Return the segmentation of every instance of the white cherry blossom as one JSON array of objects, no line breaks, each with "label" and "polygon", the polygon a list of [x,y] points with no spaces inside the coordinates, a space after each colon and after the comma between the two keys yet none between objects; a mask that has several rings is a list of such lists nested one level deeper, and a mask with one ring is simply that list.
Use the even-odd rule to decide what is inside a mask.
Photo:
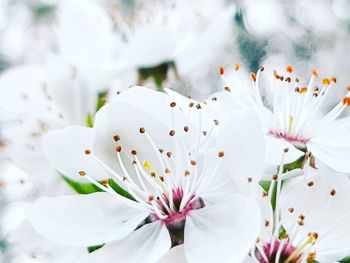
[{"label": "white cherry blossom", "polygon": [[[82,177],[99,187],[103,192],[84,195],[75,195],[52,198],[42,197],[34,205],[29,214],[30,220],[36,230],[49,239],[58,243],[73,246],[88,246],[106,244],[101,248],[88,256],[80,262],[107,262],[117,258],[122,262],[155,262],[160,258],[173,246],[184,243],[186,258],[191,262],[212,262],[219,259],[225,263],[230,256],[242,260],[254,242],[259,229],[260,215],[255,200],[250,196],[251,190],[256,188],[263,169],[264,147],[262,135],[255,115],[252,111],[236,112],[233,121],[223,128],[214,145],[208,145],[209,140],[201,140],[202,127],[192,125],[180,107],[165,94],[140,87],[136,87],[123,92],[96,114],[96,120],[93,128],[74,126],[51,132],[45,137],[44,146],[47,157],[57,169],[71,178]],[[131,195],[124,197],[114,191],[115,184],[112,179]],[[201,104],[192,105],[192,113],[201,119]]]},{"label": "white cherry blossom", "polygon": [[313,70],[310,79],[306,81],[293,72],[293,66],[287,66],[286,71],[282,72],[268,68],[260,67],[257,73],[250,73],[250,85],[246,74],[240,74],[240,67],[237,63],[228,75],[222,67],[221,72],[225,87],[223,91],[212,96],[207,103],[219,103],[218,110],[224,113],[230,112],[233,107],[250,108],[256,109],[260,117],[267,147],[266,162],[274,165],[279,164],[279,154],[285,147],[289,148],[290,152],[286,159],[286,163],[295,161],[304,155],[316,158],[316,166],[321,162],[340,172],[349,172],[350,168],[348,160],[350,157],[349,118],[344,115],[350,103],[350,91],[344,88],[345,97],[335,105],[330,105],[333,99],[331,95],[332,89],[338,80],[334,77],[321,78],[317,70]]},{"label": "white cherry blossom", "polygon": [[[257,262],[266,263],[270,262],[281,263],[324,262],[334,262],[339,261],[348,256],[350,241],[348,238],[349,232],[349,225],[350,207],[347,201],[349,197],[348,189],[350,185],[348,176],[338,173],[332,172],[328,169],[324,170],[315,170],[308,167],[303,178],[296,178],[284,183],[282,190],[277,190],[276,209],[271,208],[271,191],[268,193],[262,192],[260,204],[263,212],[263,224],[261,232],[256,244],[252,249],[249,258],[246,262]],[[274,180],[275,185],[281,186],[281,180],[277,176]]]}]

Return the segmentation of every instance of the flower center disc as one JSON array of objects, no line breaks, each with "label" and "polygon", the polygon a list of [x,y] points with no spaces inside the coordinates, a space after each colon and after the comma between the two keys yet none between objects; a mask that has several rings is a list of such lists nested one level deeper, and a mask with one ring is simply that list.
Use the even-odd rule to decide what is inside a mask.
[{"label": "flower center disc", "polygon": [[163,198],[169,208],[170,206],[170,211],[166,208],[158,198],[157,203],[166,216],[167,214],[166,218],[162,219],[157,216],[157,214],[153,213],[149,216],[152,222],[159,221],[159,220],[166,224],[168,230],[169,230],[172,240],[173,245],[183,244],[183,240],[184,228],[187,215],[193,210],[201,209],[205,206],[204,202],[202,198],[198,197],[191,196],[181,210],[181,204],[184,200],[184,194],[183,189],[177,188],[172,190],[173,204],[170,205],[168,197],[164,195]]},{"label": "flower center disc", "polygon": [[268,134],[274,137],[279,139],[283,139],[288,142],[294,145],[295,147],[300,148],[305,148],[307,143],[309,142],[309,139],[302,138],[298,136],[289,135],[281,132],[273,131],[269,131]]},{"label": "flower center disc", "polygon": [[[279,241],[281,240],[276,240],[272,243],[274,244],[270,243],[265,244],[262,248],[266,257],[267,257],[268,261],[261,255],[260,251],[256,250],[255,255],[259,262],[264,263],[274,263],[276,262],[281,263],[283,263],[298,249],[287,242],[286,243]],[[300,254],[295,256],[289,263],[299,263],[301,262],[302,254]],[[280,256],[279,257],[278,261],[275,260],[278,256]]]}]

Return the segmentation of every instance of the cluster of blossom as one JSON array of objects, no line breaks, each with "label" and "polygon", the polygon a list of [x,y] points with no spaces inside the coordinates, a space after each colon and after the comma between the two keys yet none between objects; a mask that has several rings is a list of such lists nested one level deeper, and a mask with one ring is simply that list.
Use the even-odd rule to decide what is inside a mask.
[{"label": "cluster of blossom", "polygon": [[316,68],[306,72],[289,65],[265,65],[251,73],[239,64],[215,69],[220,89],[205,100],[185,96],[189,82],[192,90],[211,89],[212,81],[203,81],[230,43],[235,9],[223,1],[155,1],[150,5],[148,1],[136,1],[135,11],[127,11],[113,1],[67,0],[58,5],[54,30],[49,27],[54,45],[46,50],[44,55],[31,59],[19,58],[28,62],[8,68],[0,76],[2,100],[0,107],[0,210],[0,261],[6,263],[72,263],[123,262],[127,263],[224,262],[262,263],[345,262],[350,253],[350,119],[349,115],[350,89],[333,76],[322,76]]}]

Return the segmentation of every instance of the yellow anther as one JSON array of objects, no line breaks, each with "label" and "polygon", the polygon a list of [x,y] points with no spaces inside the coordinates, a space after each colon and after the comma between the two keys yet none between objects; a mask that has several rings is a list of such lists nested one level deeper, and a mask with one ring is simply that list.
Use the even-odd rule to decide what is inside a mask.
[{"label": "yellow anther", "polygon": [[289,64],[286,68],[286,70],[288,73],[292,73],[293,71],[293,67],[290,65]]},{"label": "yellow anther", "polygon": [[238,64],[234,64],[234,70],[237,71],[240,69],[240,65]]},{"label": "yellow anther", "polygon": [[319,75],[318,70],[317,69],[313,69],[312,71],[312,75],[315,77],[318,77]]},{"label": "yellow anther", "polygon": [[256,74],[253,72],[251,72],[250,75],[251,80],[255,82],[256,80]]},{"label": "yellow anther", "polygon": [[308,91],[307,87],[302,87],[299,89],[299,93],[302,94],[306,93]]},{"label": "yellow anther", "polygon": [[342,101],[344,105],[349,106],[350,106],[350,97],[344,97]]},{"label": "yellow anther", "polygon": [[325,85],[330,85],[331,84],[331,80],[329,78],[325,78],[322,80],[322,84]]},{"label": "yellow anther", "polygon": [[316,260],[316,252],[310,252],[307,257],[307,262],[315,262]]},{"label": "yellow anther", "polygon": [[150,163],[146,160],[143,162],[144,169],[145,168],[150,172],[154,172],[154,169]]}]

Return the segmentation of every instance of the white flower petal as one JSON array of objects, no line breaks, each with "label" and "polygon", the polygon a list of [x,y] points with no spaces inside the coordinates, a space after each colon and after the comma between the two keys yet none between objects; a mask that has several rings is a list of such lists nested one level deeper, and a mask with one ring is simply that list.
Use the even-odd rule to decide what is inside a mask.
[{"label": "white flower petal", "polygon": [[28,121],[30,122],[26,121],[20,124],[20,126],[6,127],[2,130],[5,137],[12,141],[5,145],[6,146],[3,152],[4,156],[8,157],[11,162],[28,174],[34,176],[47,176],[51,174],[56,174],[55,169],[48,163],[43,151],[41,144],[42,135],[35,138],[31,137],[32,132],[36,130],[37,122],[32,120]]},{"label": "white flower petal", "polygon": [[[287,184],[283,190],[280,201],[282,222],[287,231],[291,232],[297,224],[300,215],[304,216],[304,222],[303,226],[298,228],[298,230],[295,242],[305,241],[309,233],[318,233],[318,238],[316,241],[315,248],[317,252],[317,260],[321,262],[328,262],[341,259],[347,255],[350,247],[350,242],[349,238],[350,232],[350,205],[348,201],[350,197],[349,189],[350,187],[350,181],[347,175],[318,171],[314,174],[305,176],[304,179],[297,183]],[[294,212],[289,212],[292,207]]]},{"label": "white flower petal", "polygon": [[[168,95],[162,92],[158,92],[141,86],[135,86],[124,91],[113,99],[113,101],[120,102],[126,102],[129,104],[137,107],[145,112],[150,114],[154,118],[160,121],[166,125],[166,127],[170,127],[183,134],[183,127],[189,125],[188,119],[184,113],[188,107],[187,103],[184,109],[182,104],[172,108],[170,105],[172,102],[176,102],[176,100]],[[195,133],[195,130],[191,129],[186,133],[186,136],[184,138],[185,142],[189,144],[193,143],[192,137]]]},{"label": "white flower petal", "polygon": [[0,80],[0,86],[2,90],[1,100],[1,109],[10,114],[21,114],[25,115],[32,114],[31,118],[40,114],[42,118],[44,114],[48,114],[47,108],[49,104],[44,92],[45,85],[47,85],[47,75],[43,66],[35,64],[27,64],[29,65],[24,65],[13,67],[2,73]]},{"label": "white flower petal", "polygon": [[[171,99],[177,103],[181,109],[188,117],[190,121],[195,127],[199,128],[199,121],[198,114],[193,114],[189,113],[194,109],[189,107],[190,103],[196,105],[199,103],[201,104],[201,129],[204,131],[209,131],[213,126],[215,120],[220,120],[222,116],[226,116],[223,110],[219,110],[216,106],[222,104],[212,103],[213,104],[208,103],[204,104],[192,99],[190,99],[173,90],[169,89],[165,89],[167,93],[171,98]],[[216,134],[214,130],[213,135]]]},{"label": "white flower petal", "polygon": [[107,179],[111,176],[102,168],[94,154],[92,149],[93,135],[93,129],[91,128],[76,126],[70,126],[63,129],[49,132],[44,138],[43,143],[44,150],[47,157],[54,167],[56,167],[63,175],[67,176],[76,181],[88,182],[85,178],[79,175],[79,171],[83,171],[89,176],[97,180]]},{"label": "white flower petal", "polygon": [[253,260],[253,258],[249,256],[245,256],[247,257],[241,262],[244,263],[257,263],[255,262],[257,261]]},{"label": "white flower petal", "polygon": [[186,262],[185,254],[184,245],[179,245],[170,249],[157,263],[186,263],[187,261]]},{"label": "white flower petal", "polygon": [[86,195],[76,195],[52,198],[42,198],[35,202],[28,212],[28,218],[31,223],[38,232],[49,240],[68,246],[90,246],[97,245],[115,240],[121,240],[127,236],[147,217],[148,213],[140,206],[135,206],[136,202],[124,200],[126,202],[135,203],[129,205],[124,203],[107,193],[94,193]]},{"label": "white flower petal", "polygon": [[270,198],[266,195],[265,191],[260,187],[258,187],[258,190],[256,198],[257,201],[261,210],[262,223],[259,237],[262,242],[269,242],[272,234],[273,222],[273,212]]},{"label": "white flower petal", "polygon": [[[95,136],[94,149],[97,156],[117,172],[121,177],[124,174],[121,169],[117,156],[115,148],[118,145],[122,147],[121,155],[124,165],[131,176],[135,173],[132,163],[134,158],[130,151],[135,150],[137,153],[137,157],[142,163],[146,160],[152,165],[156,172],[163,173],[160,160],[161,155],[158,149],[163,149],[162,158],[168,158],[165,153],[169,152],[174,153],[174,144],[182,140],[191,138],[190,132],[186,133],[182,126],[181,130],[175,129],[175,136],[170,136],[171,127],[167,118],[172,116],[164,116],[164,121],[157,117],[158,112],[167,111],[169,105],[162,107],[165,101],[161,101],[159,107],[153,107],[153,113],[135,105],[128,103],[133,103],[141,93],[135,92],[135,97],[127,102],[123,101],[114,101],[100,110],[97,114],[95,120]],[[113,139],[117,134],[120,138],[117,142]],[[155,105],[159,102],[157,98],[153,102]],[[139,128],[144,128],[145,132],[141,133]],[[193,139],[187,142],[193,144]]]},{"label": "white flower petal", "polygon": [[70,247],[58,245],[57,243],[51,242],[39,235],[33,228],[27,220],[21,226],[16,229],[14,233],[11,233],[10,237],[6,239],[11,245],[9,249],[6,253],[11,253],[11,263],[48,263],[46,262],[55,263],[60,263],[65,262],[69,263],[76,262],[80,258],[88,253],[86,247],[76,248],[78,247]]},{"label": "white flower petal", "polygon": [[[278,165],[266,165],[264,170],[264,174],[261,179],[261,181],[271,181],[274,174],[275,175],[277,173],[278,169]],[[300,168],[299,168],[283,173],[281,177],[284,180],[296,177],[303,175],[303,170]]]},{"label": "white flower petal", "polygon": [[264,138],[265,138],[266,148],[266,155],[265,162],[268,164],[276,165],[280,165],[281,164],[281,160],[284,149],[288,148],[288,152],[286,154],[284,159],[284,163],[290,163],[295,161],[304,154],[304,153],[293,146],[293,145],[282,139],[279,139],[269,135],[265,135]]},{"label": "white flower petal", "polygon": [[80,66],[91,65],[98,66],[102,66],[106,59],[111,55],[111,51],[113,47],[113,36],[112,32],[113,26],[111,20],[101,6],[92,1],[82,0],[76,0],[72,1],[64,1],[58,11],[58,19],[59,23],[58,28],[58,33],[61,52],[67,60]]},{"label": "white flower petal", "polygon": [[308,150],[312,152],[316,159],[316,167],[318,159],[335,170],[341,172],[350,173],[350,148],[345,146],[341,147],[333,146],[331,142],[329,145],[327,141],[317,141],[311,140],[308,146]]},{"label": "white flower petal", "polygon": [[217,92],[211,95],[207,101],[206,102],[209,108],[213,111],[220,116],[224,116],[228,114],[233,110],[239,110],[246,109],[248,108],[246,104],[244,101],[245,98],[239,95],[237,89],[236,91],[233,87],[232,90],[230,87],[231,91],[230,92],[226,91]]},{"label": "white flower petal", "polygon": [[0,225],[2,230],[2,234],[5,236],[17,229],[25,220],[26,219],[26,215],[25,211],[29,204],[28,202],[13,202],[8,205],[2,210],[1,221]]},{"label": "white flower petal", "polygon": [[136,68],[145,67],[152,67],[157,66],[162,63],[172,61],[174,56],[174,51],[176,48],[177,41],[175,34],[168,28],[162,24],[156,24],[154,23],[149,25],[139,25],[139,26],[134,34],[130,36],[127,44],[123,50],[122,55],[122,60],[128,61],[128,63]]},{"label": "white flower petal", "polygon": [[265,148],[262,131],[256,114],[251,110],[247,110],[243,111],[232,111],[230,114],[230,119],[221,130],[217,140],[216,150],[224,152],[224,157],[219,159],[220,165],[219,170],[217,174],[223,178],[228,178],[232,179],[243,193],[255,193],[257,184],[263,174],[264,164],[264,158]]},{"label": "white flower petal", "polygon": [[46,62],[46,68],[49,78],[48,93],[59,109],[63,120],[68,124],[74,124],[85,125],[88,113],[92,114],[95,112],[98,95],[95,89],[93,89],[85,79],[81,77],[81,73],[76,67],[69,64],[70,63],[58,55],[51,55]]},{"label": "white flower petal", "polygon": [[168,230],[167,229],[164,224],[156,222],[145,225],[133,232],[125,239],[118,242],[111,243],[83,258],[79,263],[89,263],[112,262],[116,261],[119,263],[132,263],[136,262],[151,263],[155,262],[167,252],[171,246],[171,242]]},{"label": "white flower petal", "polygon": [[231,5],[232,6],[226,7],[212,16],[213,17],[206,27],[198,32],[198,36],[195,36],[196,41],[191,41],[186,47],[176,54],[176,62],[181,76],[182,75],[186,75],[198,69],[198,65],[204,65],[210,62],[217,57],[219,51],[223,50],[227,44],[230,40],[232,31],[232,21],[235,10],[235,6]]},{"label": "white flower petal", "polygon": [[191,103],[193,103],[195,104],[199,102],[185,96],[171,89],[165,88],[166,93],[168,94],[171,99],[177,103],[184,113],[185,111],[186,115],[190,110],[190,107],[187,106]]},{"label": "white flower petal", "polygon": [[255,200],[252,198],[234,194],[223,199],[221,203],[211,203],[205,198],[205,208],[192,211],[188,216],[186,220],[185,231],[185,251],[186,257],[189,262],[232,262],[233,258],[237,262],[242,261],[255,241],[259,233],[260,225],[260,210]]},{"label": "white flower petal", "polygon": [[326,127],[325,127],[319,131],[318,132],[311,140],[312,142],[317,143],[324,144],[335,147],[350,147],[350,139],[348,135],[349,135],[350,129],[350,117],[348,117],[344,118],[338,119],[331,123]]}]

